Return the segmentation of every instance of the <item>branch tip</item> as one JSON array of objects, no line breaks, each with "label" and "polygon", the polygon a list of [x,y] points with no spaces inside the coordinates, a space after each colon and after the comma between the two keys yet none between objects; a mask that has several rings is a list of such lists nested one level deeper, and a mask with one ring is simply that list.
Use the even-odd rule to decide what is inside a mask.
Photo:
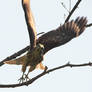
[{"label": "branch tip", "polygon": [[92,63],[90,62],[89,61],[89,66],[92,66]]}]

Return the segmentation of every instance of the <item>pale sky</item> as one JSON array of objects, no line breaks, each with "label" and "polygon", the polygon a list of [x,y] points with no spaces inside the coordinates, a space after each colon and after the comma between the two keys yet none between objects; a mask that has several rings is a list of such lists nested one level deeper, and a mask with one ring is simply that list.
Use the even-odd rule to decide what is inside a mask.
[{"label": "pale sky", "polygon": [[[66,68],[55,71],[44,76],[37,80],[32,84],[28,86],[24,86],[16,88],[0,88],[0,92],[38,92],[65,92],[92,92],[92,67],[82,67],[80,68]],[[21,0],[1,0],[0,5],[0,54],[0,60],[1,60],[25,47],[29,44],[29,40],[28,36],[27,29],[24,17],[24,13],[22,8],[21,5]],[[72,40],[66,44],[50,51],[44,56],[44,59],[43,64],[47,66],[48,66],[49,69],[66,63],[69,61],[74,64],[86,63],[90,61],[91,63],[92,59],[92,50],[91,52],[92,46],[91,40],[92,36],[92,27],[86,29],[84,33],[80,36]],[[69,2],[69,0],[32,0],[31,3],[33,13],[35,20],[36,25],[37,33],[43,32],[47,32],[51,30],[56,29],[59,25],[64,23],[64,14],[68,14],[66,10],[61,6],[61,2],[65,2],[64,3],[68,8]],[[21,77],[21,66],[11,65],[5,65],[1,67],[0,68],[0,84],[1,84],[19,83],[18,82],[17,80]],[[82,1],[78,8],[72,16],[71,19],[74,19],[79,16],[86,16],[88,20],[88,23],[92,23],[92,11],[91,13],[92,5],[92,0],[82,0]],[[33,76],[38,74],[43,71],[37,70],[33,71],[35,72],[30,73],[29,78],[33,77]],[[71,0],[72,2],[72,8],[76,1],[78,0]]]}]

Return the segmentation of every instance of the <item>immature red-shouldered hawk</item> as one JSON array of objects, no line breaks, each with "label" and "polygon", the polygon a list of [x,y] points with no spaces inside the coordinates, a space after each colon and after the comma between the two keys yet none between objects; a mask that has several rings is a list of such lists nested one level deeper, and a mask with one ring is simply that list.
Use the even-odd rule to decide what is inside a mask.
[{"label": "immature red-shouldered hawk", "polygon": [[[22,0],[23,10],[24,8],[25,17],[26,21],[29,34],[30,39],[31,49],[27,54],[16,59],[4,62],[7,64],[11,64],[22,65],[22,70],[23,74],[21,78],[20,77],[20,82],[22,79],[22,83],[26,78],[27,81],[29,72],[33,71],[35,68],[39,68],[45,70],[48,68],[42,64],[44,54],[53,48],[57,47],[64,44],[68,42],[74,38],[80,35],[85,29],[85,27],[87,23],[87,19],[84,17],[79,17],[75,20],[73,20],[69,22],[67,22],[62,25],[60,25],[60,27],[55,30],[48,32],[43,35],[37,39],[36,29],[35,28],[34,21],[32,13],[30,9],[29,0]],[[28,66],[30,66],[29,70],[27,74],[27,75],[24,74],[27,67]],[[25,75],[25,78],[24,76]]]}]

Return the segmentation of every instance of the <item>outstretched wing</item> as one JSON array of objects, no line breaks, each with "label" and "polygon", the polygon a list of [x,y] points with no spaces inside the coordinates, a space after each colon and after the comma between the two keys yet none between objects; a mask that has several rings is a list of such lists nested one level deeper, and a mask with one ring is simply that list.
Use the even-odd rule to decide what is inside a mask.
[{"label": "outstretched wing", "polygon": [[[87,19],[84,17],[80,17],[82,18],[78,17],[75,21],[73,20],[70,22],[68,22],[61,26],[55,30],[51,31],[47,33],[46,33],[37,39],[37,44],[41,43],[42,44],[44,45],[44,54],[48,51],[52,49],[53,48],[57,47],[64,44],[68,42],[75,37],[79,36],[85,29],[85,27],[87,23]],[[23,56],[19,58],[14,60],[4,62],[4,63],[11,64],[18,64],[16,65],[24,64],[22,63],[26,60],[26,56]],[[27,49],[31,48],[29,47],[25,48]]]},{"label": "outstretched wing", "polygon": [[38,38],[37,43],[38,44],[39,43],[43,44],[45,48],[44,49],[44,55],[47,51],[51,50],[51,49],[64,44],[66,43],[75,37],[79,36],[85,29],[85,25],[87,24],[87,19],[84,17],[80,17],[82,18],[78,17],[75,21],[73,20],[70,22],[68,22],[61,26],[60,24],[60,27],[55,30],[45,33],[45,34]]},{"label": "outstretched wing", "polygon": [[25,17],[27,25],[29,35],[31,47],[32,50],[36,45],[36,34],[37,36],[35,25],[34,20],[31,9],[30,8],[30,0],[22,0],[22,4],[25,15]]}]

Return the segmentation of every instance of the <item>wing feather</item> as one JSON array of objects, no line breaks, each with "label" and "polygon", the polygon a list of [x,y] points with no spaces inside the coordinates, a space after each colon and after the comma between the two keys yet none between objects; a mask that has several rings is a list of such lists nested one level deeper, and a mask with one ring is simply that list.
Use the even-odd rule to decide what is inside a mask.
[{"label": "wing feather", "polygon": [[30,1],[28,0],[22,0],[22,4],[25,16],[27,26],[29,35],[31,48],[29,49],[34,49],[32,48],[36,47],[36,41],[37,37],[35,36],[37,36],[35,24],[34,20],[30,6]]},{"label": "wing feather", "polygon": [[37,43],[38,44],[39,43],[43,44],[45,49],[44,50],[44,54],[53,48],[57,47],[61,45],[63,45],[71,40],[75,37],[79,36],[85,29],[85,25],[87,24],[87,19],[84,17],[80,17],[82,18],[78,17],[75,21],[73,20],[69,22],[68,22],[61,26],[60,24],[60,27],[55,30],[50,31],[46,33],[40,37],[38,38]]}]

